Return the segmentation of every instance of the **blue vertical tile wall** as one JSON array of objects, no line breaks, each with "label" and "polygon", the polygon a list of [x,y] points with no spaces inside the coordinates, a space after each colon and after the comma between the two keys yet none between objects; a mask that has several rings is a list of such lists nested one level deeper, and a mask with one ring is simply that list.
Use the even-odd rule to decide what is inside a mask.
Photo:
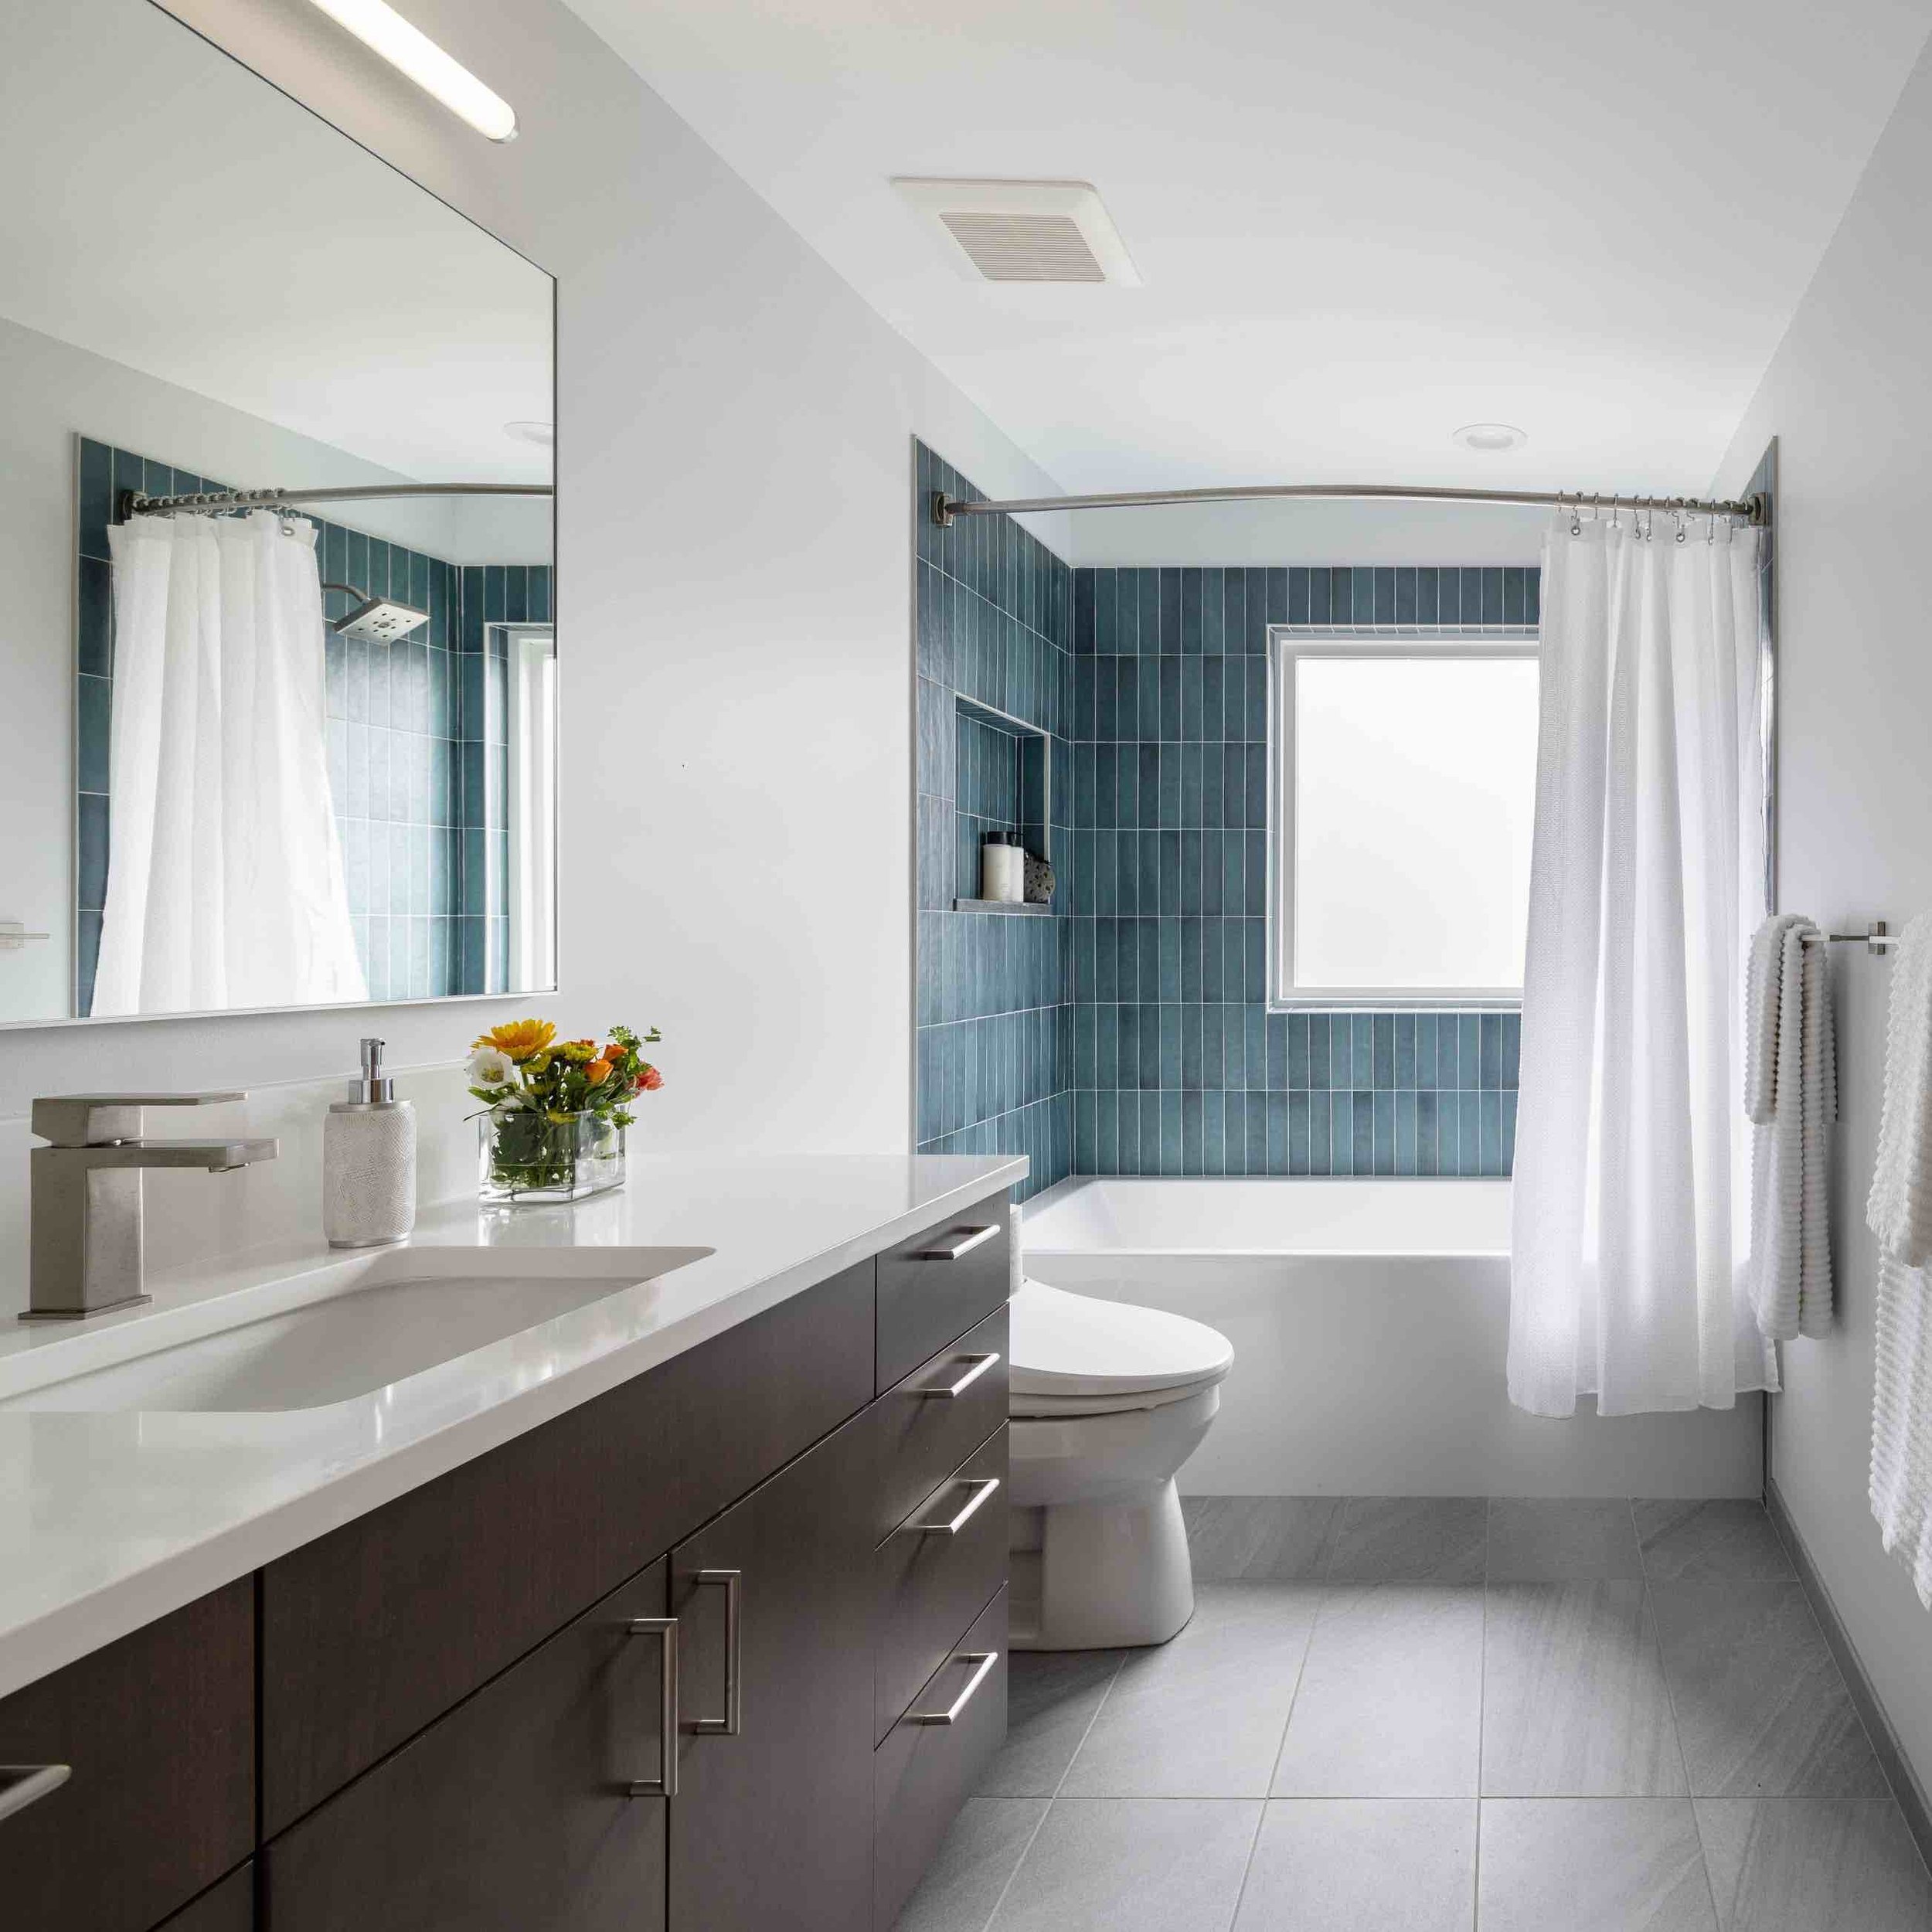
[{"label": "blue vertical tile wall", "polygon": [[[405,640],[382,646],[330,634],[325,641],[328,765],[355,940],[372,999],[396,1000],[505,990],[507,978],[507,637],[493,624],[550,621],[554,585],[550,566],[459,566],[316,519],[320,576],[429,610],[430,621]],[[227,485],[81,437],[77,574],[77,1013],[90,1011],[108,859],[112,646],[111,565],[106,533],[120,489],[184,495]],[[325,615],[334,620],[353,605],[346,591],[325,591]]]},{"label": "blue vertical tile wall", "polygon": [[[917,544],[917,1140],[920,1152],[1025,1153],[1032,1165],[1023,1198],[1073,1172],[1073,993],[1070,904],[1073,866],[1072,573],[1062,560],[1009,518],[964,518],[940,530],[927,514],[932,491],[969,499],[984,496],[923,445],[915,446]],[[1048,843],[1059,882],[1053,914],[1045,917],[954,910],[954,900],[975,896],[979,832],[994,823],[1010,825],[1039,811],[1038,775],[1029,747],[1046,747]],[[971,706],[994,710],[1024,728],[1026,737],[988,721]]]},{"label": "blue vertical tile wall", "polygon": [[1073,969],[1074,1172],[1102,1175],[1498,1175],[1509,1172],[1515,1131],[1519,1019],[1515,1012],[1269,1012],[1267,1009],[1268,631],[1270,625],[1522,625],[1537,621],[1539,579],[1535,569],[1175,568],[1073,573],[1073,861],[1070,876]]}]

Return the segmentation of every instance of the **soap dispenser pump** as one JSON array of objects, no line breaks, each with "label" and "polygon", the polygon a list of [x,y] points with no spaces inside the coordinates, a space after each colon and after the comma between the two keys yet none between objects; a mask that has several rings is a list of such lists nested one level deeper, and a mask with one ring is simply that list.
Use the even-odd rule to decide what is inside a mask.
[{"label": "soap dispenser pump", "polygon": [[355,1099],[333,1104],[324,1125],[324,1219],[325,1235],[332,1247],[356,1248],[393,1243],[405,1239],[413,1228],[416,1202],[416,1125],[413,1104],[394,1097],[393,1080],[382,1068],[383,1039],[366,1037],[361,1041],[361,1072]]}]

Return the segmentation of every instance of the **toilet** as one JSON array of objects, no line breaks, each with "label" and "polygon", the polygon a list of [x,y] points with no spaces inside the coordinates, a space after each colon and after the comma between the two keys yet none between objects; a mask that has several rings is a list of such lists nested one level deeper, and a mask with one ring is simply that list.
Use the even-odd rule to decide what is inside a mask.
[{"label": "toilet", "polygon": [[1231,1343],[1213,1328],[1162,1310],[1083,1296],[1023,1277],[1010,1299],[1010,1482],[1012,1534],[1010,1643],[1015,1649],[1067,1650],[1165,1643],[1187,1623],[1193,1608],[1192,1572],[1175,1475],[1202,1440],[1219,1407],[1219,1386],[1233,1360]]}]

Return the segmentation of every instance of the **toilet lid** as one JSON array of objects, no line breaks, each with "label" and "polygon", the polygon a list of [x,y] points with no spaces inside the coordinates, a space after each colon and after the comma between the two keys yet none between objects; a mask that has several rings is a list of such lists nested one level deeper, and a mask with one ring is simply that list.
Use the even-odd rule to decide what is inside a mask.
[{"label": "toilet lid", "polygon": [[1010,1301],[1010,1387],[1012,1396],[1100,1396],[1170,1389],[1220,1380],[1233,1362],[1233,1349],[1226,1337],[1207,1325],[1165,1311],[1083,1296],[1026,1279]]}]

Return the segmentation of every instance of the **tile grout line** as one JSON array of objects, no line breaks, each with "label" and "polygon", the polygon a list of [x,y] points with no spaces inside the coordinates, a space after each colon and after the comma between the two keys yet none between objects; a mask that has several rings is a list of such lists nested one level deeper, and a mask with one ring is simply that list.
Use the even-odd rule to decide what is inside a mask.
[{"label": "tile grout line", "polygon": [[1034,1844],[1056,1803],[1073,1764],[1091,1733],[1127,1661],[1124,1653],[1118,1658],[1090,1719],[1047,1799],[1013,1866],[990,1910],[981,1932],[990,1932]]},{"label": "tile grout line", "polygon": [[1484,1811],[1487,1689],[1487,1639],[1490,1591],[1489,1572],[1495,1498],[1485,1498],[1482,1598],[1482,1617],[1479,1657],[1478,1720],[1475,1831],[1472,1857],[1470,1923],[1473,1932],[1480,1932],[1481,1904],[1481,1852]]},{"label": "tile grout line", "polygon": [[1647,1556],[1634,1511],[1635,1498],[1627,1498],[1634,1532],[1636,1536],[1643,1585],[1644,1605],[1671,1716],[1672,1727],[1683,1776],[1686,1803],[1690,1810],[1712,1912],[1713,1927],[1720,1927],[1726,1923],[1717,1906],[1714,1880],[1702,1829],[1702,1821],[1685,1754],[1670,1674],[1664,1657]]}]

